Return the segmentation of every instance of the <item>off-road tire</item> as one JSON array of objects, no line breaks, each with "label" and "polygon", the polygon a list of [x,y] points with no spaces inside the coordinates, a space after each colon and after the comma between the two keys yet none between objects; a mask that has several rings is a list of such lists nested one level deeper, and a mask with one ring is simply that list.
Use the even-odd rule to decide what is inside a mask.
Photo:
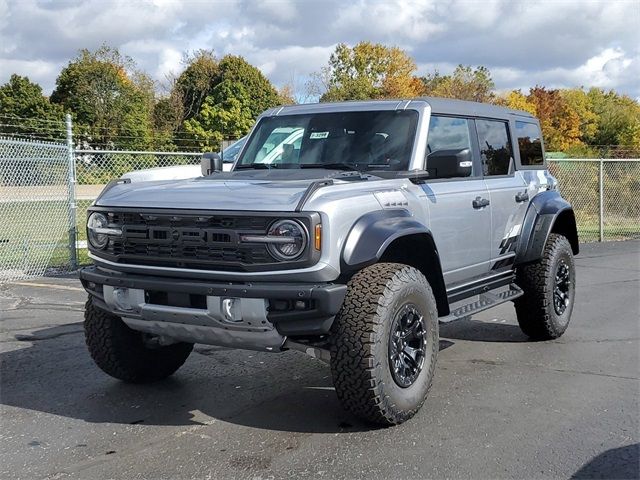
[{"label": "off-road tire", "polygon": [[[526,335],[535,340],[548,340],[560,337],[565,331],[569,323],[575,299],[575,265],[571,245],[566,237],[556,234],[550,234],[541,259],[537,261],[517,268],[516,277],[516,282],[525,293],[514,301],[519,326]],[[554,306],[554,288],[556,280],[556,275],[560,262],[564,262],[569,268],[570,276],[569,303],[562,314],[558,314]]]},{"label": "off-road tire", "polygon": [[192,350],[194,344],[188,343],[176,343],[171,345],[148,348],[143,341],[143,334],[128,327],[119,317],[94,306],[90,297],[85,306],[84,325],[86,343],[91,356],[99,368],[109,375],[126,382],[137,383],[145,383],[163,379],[171,375],[185,362]]},{"label": "off-road tire", "polygon": [[[366,268],[354,275],[348,284],[348,290],[341,309],[332,325],[331,338],[331,370],[336,393],[344,408],[365,421],[385,425],[399,424],[411,418],[423,405],[433,378],[439,346],[438,319],[436,303],[432,290],[426,278],[417,270],[406,265],[393,263],[379,263]],[[424,318],[427,343],[423,366],[414,382],[408,387],[401,387],[394,379],[391,369],[389,355],[389,339],[394,318],[402,308],[410,303],[418,307]]]}]

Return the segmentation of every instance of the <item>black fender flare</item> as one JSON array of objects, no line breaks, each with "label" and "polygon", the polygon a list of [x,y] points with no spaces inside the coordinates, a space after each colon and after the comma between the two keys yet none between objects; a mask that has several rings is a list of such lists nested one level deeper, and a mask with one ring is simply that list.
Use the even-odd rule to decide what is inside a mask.
[{"label": "black fender flare", "polygon": [[562,231],[570,242],[574,255],[579,252],[578,238],[574,211],[570,203],[562,197],[557,190],[549,190],[536,194],[530,203],[524,218],[515,260],[516,265],[539,260],[542,256],[545,245],[559,218],[563,218],[567,222]]},{"label": "black fender flare", "polygon": [[387,247],[395,240],[403,236],[420,233],[431,234],[430,230],[424,225],[411,216],[409,212],[403,209],[389,209],[370,212],[360,217],[353,225],[344,243],[342,254],[342,264],[348,270],[358,270],[364,267],[377,262],[381,257]]},{"label": "black fender flare", "polygon": [[[386,209],[365,214],[356,221],[350,231],[344,244],[341,260],[341,271],[347,275],[384,259],[390,246],[396,241],[406,239],[406,256],[403,250],[403,261],[417,268],[425,275],[432,287],[438,306],[439,316],[446,316],[449,312],[449,307],[439,254],[432,234],[429,228],[414,218],[406,209]],[[418,240],[417,251],[412,251],[412,245]],[[396,250],[393,255],[399,254]]]}]

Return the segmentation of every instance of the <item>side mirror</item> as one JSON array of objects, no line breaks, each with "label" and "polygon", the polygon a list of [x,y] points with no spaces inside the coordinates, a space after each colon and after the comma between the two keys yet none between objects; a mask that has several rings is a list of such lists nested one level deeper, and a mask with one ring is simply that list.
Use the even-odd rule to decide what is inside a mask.
[{"label": "side mirror", "polygon": [[204,153],[201,159],[201,167],[202,175],[205,176],[209,175],[214,172],[219,172],[223,171],[223,163],[222,159],[218,153],[212,152]]},{"label": "side mirror", "polygon": [[432,178],[469,177],[472,173],[473,162],[471,149],[462,149],[438,150],[431,153],[427,156],[427,170]]}]

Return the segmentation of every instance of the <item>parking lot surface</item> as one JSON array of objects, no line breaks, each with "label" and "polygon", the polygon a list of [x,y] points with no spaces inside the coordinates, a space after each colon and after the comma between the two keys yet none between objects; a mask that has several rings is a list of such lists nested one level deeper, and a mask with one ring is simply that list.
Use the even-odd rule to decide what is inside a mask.
[{"label": "parking lot surface", "polygon": [[149,385],[127,385],[106,376],[93,364],[84,345],[82,319],[85,296],[76,278],[48,278],[0,286],[0,479],[69,478],[96,479],[189,478],[637,478],[640,435],[640,241],[585,245],[576,260],[578,284],[572,323],[562,339],[531,343],[519,330],[512,304],[503,305],[467,320],[441,327],[441,348],[434,383],[424,407],[411,421],[393,428],[376,428],[360,423],[341,409],[332,387],[329,367],[298,352],[271,354],[198,346],[183,368],[167,381]]}]

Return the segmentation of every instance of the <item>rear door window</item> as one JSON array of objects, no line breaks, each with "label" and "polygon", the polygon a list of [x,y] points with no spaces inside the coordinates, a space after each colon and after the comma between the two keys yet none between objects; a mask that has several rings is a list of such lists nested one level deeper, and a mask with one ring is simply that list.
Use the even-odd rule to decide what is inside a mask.
[{"label": "rear door window", "polygon": [[507,122],[495,120],[476,120],[476,126],[483,169],[484,176],[508,175],[512,158],[512,150]]}]

